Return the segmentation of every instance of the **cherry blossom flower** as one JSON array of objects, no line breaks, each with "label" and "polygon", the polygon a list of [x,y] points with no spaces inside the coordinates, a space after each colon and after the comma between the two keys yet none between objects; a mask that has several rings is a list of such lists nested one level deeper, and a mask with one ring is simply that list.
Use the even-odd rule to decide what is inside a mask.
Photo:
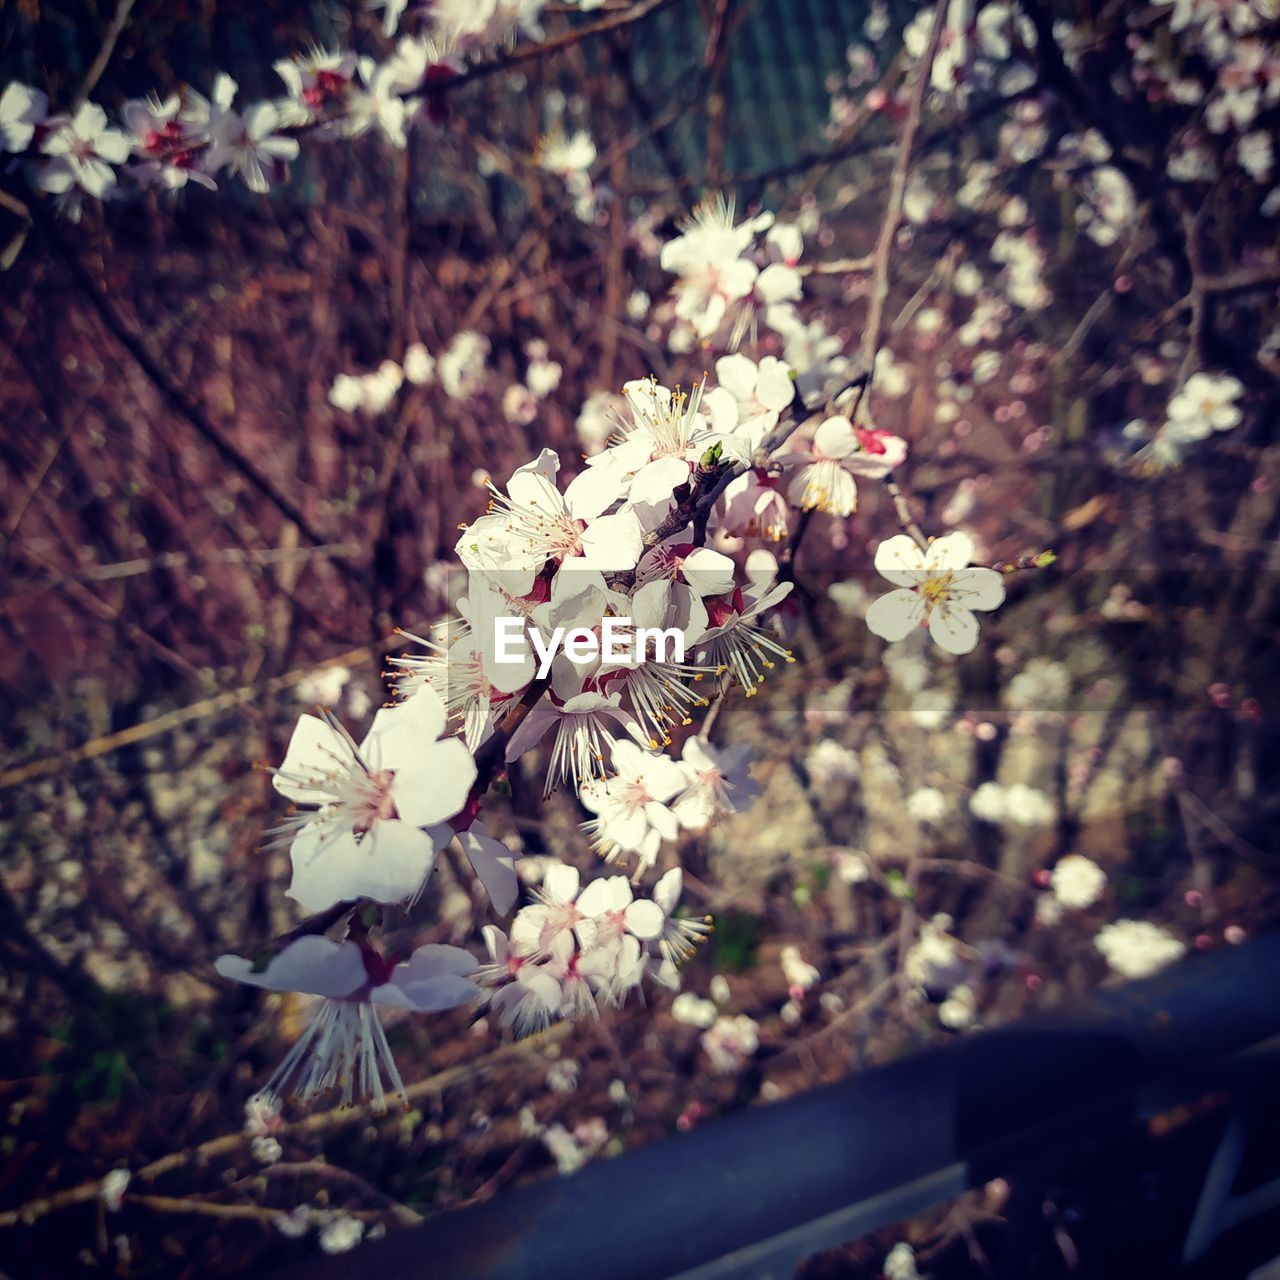
[{"label": "cherry blossom flower", "polygon": [[787,538],[790,526],[790,508],[779,486],[780,481],[761,468],[752,468],[732,479],[714,511],[718,528],[735,537],[761,537],[776,542]]},{"label": "cherry blossom flower", "polygon": [[1148,921],[1122,919],[1106,925],[1096,936],[1095,945],[1102,953],[1111,969],[1123,977],[1133,979],[1148,977],[1181,958],[1186,952],[1186,945],[1158,926]]},{"label": "cherry blossom flower", "polygon": [[758,274],[758,266],[744,255],[758,231],[773,221],[768,214],[735,226],[735,206],[722,198],[699,205],[683,228],[682,234],[664,245],[659,258],[662,269],[679,276],[675,288],[677,317],[687,321],[700,339],[709,339],[721,328],[732,305],[750,296]]},{"label": "cherry blossom flower", "polygon": [[130,141],[125,133],[108,125],[106,112],[94,103],[84,102],[72,117],[49,118],[47,134],[40,145],[41,152],[51,158],[37,172],[36,183],[41,189],[54,194],[68,193],[74,188],[99,199],[117,182],[114,166],[123,164],[130,155]]},{"label": "cherry blossom flower", "polygon": [[701,1043],[714,1071],[720,1074],[726,1074],[740,1070],[759,1048],[758,1024],[746,1014],[719,1016],[714,1024],[701,1036]]},{"label": "cherry blossom flower", "polygon": [[906,442],[886,432],[869,430],[854,426],[846,416],[835,416],[825,420],[816,431],[808,458],[800,454],[786,454],[784,461],[799,468],[788,489],[789,498],[804,510],[817,509],[843,518],[853,514],[857,506],[856,475],[884,476],[906,459]]},{"label": "cherry blossom flower", "polygon": [[326,1223],[319,1234],[318,1241],[323,1253],[334,1255],[350,1251],[359,1244],[364,1234],[364,1224],[358,1219],[345,1215],[339,1215]]},{"label": "cherry blossom flower", "polygon": [[707,606],[710,625],[699,643],[698,658],[716,667],[718,673],[737,681],[748,697],[754,696],[770,671],[776,666],[775,658],[787,663],[795,662],[792,654],[756,624],[762,614],[782,602],[790,593],[793,583],[759,583],[707,601]]},{"label": "cherry blossom flower", "polygon": [[225,954],[214,964],[220,976],[272,991],[304,993],[325,998],[313,1019],[262,1091],[270,1099],[290,1088],[304,1105],[329,1089],[341,1087],[343,1104],[368,1097],[377,1109],[385,1110],[384,1072],[394,1091],[404,1095],[404,1087],[377,1011],[377,1006],[423,1012],[441,1011],[478,999],[480,991],[467,977],[476,969],[475,958],[459,948],[435,944],[419,947],[406,962],[393,965],[369,946],[310,935],[294,940],[263,967],[243,957]]},{"label": "cherry blossom flower", "polygon": [[508,481],[506,494],[491,486],[493,512],[468,525],[457,545],[457,553],[467,567],[482,570],[524,568],[539,570],[549,561],[568,569],[593,569],[612,572],[634,569],[642,550],[642,532],[637,518],[629,511],[603,515],[616,496],[612,485],[599,471],[589,468],[578,474],[562,495],[554,484],[560,461],[553,451],[544,448],[537,459],[518,468]]},{"label": "cherry blossom flower", "polygon": [[290,126],[298,126],[312,123],[345,108],[348,91],[357,68],[357,54],[347,51],[328,51],[316,47],[308,54],[277,60],[272,66],[285,85],[288,96],[278,104],[280,123]]},{"label": "cherry blossom flower", "polygon": [[619,741],[613,746],[612,759],[616,775],[582,788],[581,802],[597,817],[584,827],[592,837],[595,848],[611,862],[630,856],[638,858],[641,869],[654,865],[663,840],[675,840],[680,824],[668,803],[686,786],[686,776],[678,764],[666,755],[645,751],[633,742]]},{"label": "cherry blossom flower", "polygon": [[1107,875],[1096,863],[1080,854],[1068,854],[1059,860],[1052,872],[1050,883],[1055,898],[1065,908],[1082,909],[1092,906],[1101,896],[1107,884]]},{"label": "cherry blossom flower", "polygon": [[321,911],[337,902],[365,897],[384,902],[404,901],[419,890],[434,864],[436,849],[432,836],[420,829],[443,821],[462,810],[476,775],[474,760],[462,742],[455,739],[436,741],[446,725],[441,700],[424,690],[407,704],[379,711],[367,736],[359,746],[332,715],[300,717],[283,763],[273,776],[276,789],[299,805],[315,807],[288,819],[277,828],[277,843],[290,843],[294,875],[288,892],[309,911]]},{"label": "cherry blossom flower", "polygon": [[686,786],[671,806],[682,826],[693,831],[705,830],[722,818],[741,811],[759,794],[759,787],[750,774],[750,748],[743,744],[733,744],[719,749],[705,739],[694,736],[687,739],[682,749],[681,766],[686,778]]},{"label": "cherry blossom flower", "polygon": [[131,1172],[126,1168],[117,1168],[110,1171],[102,1180],[99,1193],[104,1206],[108,1212],[118,1212],[122,1207],[124,1195],[131,1180]]},{"label": "cherry blossom flower", "polygon": [[569,136],[561,129],[557,128],[540,138],[535,149],[535,161],[542,168],[566,180],[574,175],[587,173],[596,160],[597,150],[589,132],[581,129]]},{"label": "cherry blossom flower", "polygon": [[122,110],[124,122],[133,136],[134,163],[130,167],[131,174],[144,186],[154,185],[170,190],[180,190],[190,180],[213,190],[217,184],[201,167],[204,158],[203,140],[189,133],[184,120],[180,116],[182,105],[179,95],[173,94],[163,101],[154,98],[126,102]]},{"label": "cherry blossom flower", "polygon": [[693,467],[713,441],[710,419],[702,410],[703,383],[697,383],[689,394],[667,388],[651,378],[625,383],[623,389],[630,411],[630,421],[619,424],[620,440],[604,452],[588,460],[601,485],[607,485],[606,477],[613,477],[614,486],[609,496],[626,497],[631,503],[648,504],[660,514],[671,504],[673,490],[689,480]]},{"label": "cherry blossom flower", "polygon": [[900,588],[876,599],[867,610],[866,621],[871,632],[892,643],[904,639],[914,628],[927,625],[933,640],[947,652],[960,655],[971,652],[977,645],[978,625],[972,611],[997,609],[1006,595],[999,573],[984,567],[969,568],[975,548],[970,536],[959,531],[934,540],[924,552],[908,535],[896,535],[879,543],[875,558],[875,569]]},{"label": "cherry blossom flower", "polygon": [[550,695],[538,703],[512,735],[505,752],[508,763],[535,747],[554,726],[555,734],[543,795],[549,795],[561,781],[571,781],[578,792],[590,782],[604,780],[618,739],[614,726],[630,732],[635,721],[620,705],[620,695],[586,690],[560,703]]},{"label": "cherry blossom flower", "polygon": [[229,172],[240,177],[248,189],[258,194],[265,194],[270,188],[271,182],[283,176],[285,165],[300,153],[297,139],[276,133],[284,122],[279,108],[271,101],[251,105],[242,115],[233,111],[224,112],[211,128],[212,146],[211,167],[226,167]]},{"label": "cherry blossom flower", "polygon": [[705,394],[704,401],[716,431],[731,437],[737,442],[743,461],[749,461],[795,398],[795,385],[789,366],[777,357],[766,356],[757,363],[738,352],[717,359],[715,368],[718,386]]},{"label": "cherry blossom flower", "polygon": [[1231,430],[1238,426],[1244,416],[1235,402],[1244,392],[1243,384],[1232,375],[1213,376],[1202,371],[1191,375],[1170,402],[1168,408],[1168,420],[1161,432],[1176,443],[1183,444],[1201,440],[1218,431]]}]

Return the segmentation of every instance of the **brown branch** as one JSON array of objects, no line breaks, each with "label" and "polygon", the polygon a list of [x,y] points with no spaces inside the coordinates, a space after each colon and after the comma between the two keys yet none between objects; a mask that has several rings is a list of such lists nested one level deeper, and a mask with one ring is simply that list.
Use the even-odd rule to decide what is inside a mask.
[{"label": "brown branch", "polygon": [[890,258],[899,227],[913,150],[923,111],[923,105],[930,81],[932,67],[946,23],[950,0],[937,0],[929,42],[917,66],[907,114],[890,181],[889,196],[873,256],[873,273],[869,311],[861,342],[861,361],[868,373],[873,374],[876,357],[881,345],[884,312],[888,297]]},{"label": "brown branch", "polygon": [[[211,446],[222,461],[245,479],[303,533],[311,544],[322,545],[328,541],[316,531],[299,508],[282,494],[252,460],[223,436],[160,366],[143,340],[131,330],[54,228],[50,219],[39,213],[35,218],[72,281],[89,302],[108,331],[127,352],[172,409],[182,418]],[[341,560],[334,560],[335,566],[352,581],[364,581],[354,567]]]},{"label": "brown branch", "polygon": [[70,114],[74,114],[88,98],[108,66],[117,44],[137,0],[118,0],[116,11],[104,35],[103,42],[95,58],[78,90],[70,108]]},{"label": "brown branch", "polygon": [[[571,1023],[558,1023],[542,1033],[503,1045],[477,1060],[444,1069],[405,1089],[405,1097],[411,1103],[439,1094],[455,1084],[478,1075],[510,1059],[564,1040],[575,1029]],[[216,1157],[234,1154],[253,1139],[242,1131],[217,1137],[195,1147],[164,1156],[132,1172],[134,1182],[152,1182],[167,1173],[190,1166],[203,1167]],[[13,1209],[0,1212],[0,1228],[32,1224],[53,1211],[95,1200],[101,1193],[102,1179],[95,1179],[47,1196],[34,1199]],[[369,1121],[376,1113],[370,1105],[341,1106],[288,1122],[273,1130],[273,1137],[300,1136],[323,1133],[333,1128]],[[126,1198],[137,1201],[142,1198],[133,1193]],[[179,1200],[174,1205],[189,1203]]]}]

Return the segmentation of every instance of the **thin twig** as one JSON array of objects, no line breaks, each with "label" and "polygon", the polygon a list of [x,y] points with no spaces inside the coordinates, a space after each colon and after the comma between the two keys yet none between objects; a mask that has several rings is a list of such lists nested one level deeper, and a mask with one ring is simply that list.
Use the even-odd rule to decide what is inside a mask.
[{"label": "thin twig", "polygon": [[88,98],[108,66],[120,37],[137,0],[118,0],[116,11],[104,36],[102,44],[96,56],[78,90],[70,108],[70,114],[74,115],[79,108]]}]

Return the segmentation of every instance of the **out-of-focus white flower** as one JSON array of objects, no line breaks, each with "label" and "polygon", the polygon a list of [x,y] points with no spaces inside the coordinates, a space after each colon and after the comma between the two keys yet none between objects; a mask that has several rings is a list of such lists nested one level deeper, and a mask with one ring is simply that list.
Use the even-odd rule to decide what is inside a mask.
[{"label": "out-of-focus white flower", "polygon": [[65,194],[77,189],[95,198],[101,198],[118,180],[113,166],[123,164],[130,155],[130,141],[125,133],[108,125],[106,112],[93,102],[84,102],[73,116],[49,118],[48,131],[40,147],[41,152],[50,158],[37,172],[35,181],[38,188],[53,194]]},{"label": "out-of-focus white flower", "polygon": [[329,113],[339,111],[344,104],[357,68],[356,54],[348,51],[327,51],[317,48],[305,55],[277,60],[272,66],[285,85],[288,96],[278,102],[279,124],[289,126],[306,125]]},{"label": "out-of-focus white flower", "polygon": [[1241,137],[1237,147],[1237,160],[1256,182],[1262,183],[1269,179],[1274,169],[1274,151],[1270,135],[1266,131],[1258,130]]},{"label": "out-of-focus white flower", "polygon": [[108,1212],[120,1211],[125,1193],[131,1180],[131,1172],[126,1168],[117,1168],[109,1172],[102,1180],[99,1193],[103,1203]]},{"label": "out-of-focus white flower", "polygon": [[949,932],[951,921],[948,916],[940,915],[923,924],[918,939],[907,952],[903,962],[903,971],[908,980],[923,988],[949,988],[955,983],[960,964],[959,943]]},{"label": "out-of-focus white flower", "polygon": [[820,972],[816,967],[804,960],[799,948],[793,945],[787,945],[782,948],[780,955],[780,964],[793,999],[799,999],[797,994],[809,990],[818,980]]},{"label": "out-of-focus white flower", "polygon": [[1006,788],[1004,798],[1006,819],[1019,825],[1030,827],[1047,825],[1053,821],[1055,811],[1052,799],[1044,792],[1020,782]]},{"label": "out-of-focus white flower", "polygon": [[535,151],[535,159],[540,167],[564,179],[574,174],[587,173],[596,160],[597,150],[589,132],[580,130],[568,136],[562,129],[556,129],[540,138]]},{"label": "out-of-focus white flower", "polygon": [[1108,924],[1096,935],[1095,944],[1113,971],[1128,979],[1139,979],[1153,974],[1182,957],[1186,950],[1185,944],[1153,923],[1145,921],[1125,919]]},{"label": "out-of-focus white flower", "polygon": [[685,788],[671,806],[682,827],[694,831],[705,830],[721,818],[742,811],[761,791],[750,774],[750,748],[740,743],[719,748],[696,736],[687,739],[682,749],[681,766],[686,778]]},{"label": "out-of-focus white flower", "polygon": [[962,984],[952,989],[945,1001],[938,1007],[938,1017],[941,1024],[950,1030],[964,1030],[972,1026],[976,1020],[977,1010],[977,1000],[973,991],[968,985]]},{"label": "out-of-focus white flower", "polygon": [[585,401],[576,421],[575,426],[580,444],[587,455],[592,456],[601,452],[617,428],[618,416],[626,405],[624,399],[611,391],[599,390],[591,393]]},{"label": "out-of-focus white flower", "polygon": [[281,1143],[276,1138],[269,1136],[257,1136],[251,1142],[251,1152],[255,1160],[264,1165],[271,1165],[279,1161],[284,1153]]},{"label": "out-of-focus white flower", "polygon": [[719,1015],[716,1004],[712,1001],[702,998],[695,993],[686,991],[678,994],[672,1002],[671,1011],[672,1015],[678,1022],[704,1030],[712,1026]]},{"label": "out-of-focus white flower", "polygon": [[426,385],[430,383],[435,374],[435,361],[423,343],[415,342],[407,348],[403,364],[404,377],[413,385]]},{"label": "out-of-focus white flower", "polygon": [[1216,376],[1199,372],[1190,376],[1169,403],[1167,422],[1161,432],[1179,444],[1202,440],[1215,432],[1234,429],[1242,421],[1242,412],[1235,403],[1245,390],[1239,379],[1227,374]]},{"label": "out-of-focus white flower", "polygon": [[485,370],[485,365],[490,349],[489,340],[476,332],[468,330],[457,333],[438,360],[436,369],[442,388],[449,397],[455,399],[465,399],[476,393],[482,384]]},{"label": "out-of-focus white flower", "polygon": [[805,756],[805,767],[815,788],[821,792],[831,790],[858,777],[861,768],[857,752],[827,737],[814,746]]},{"label": "out-of-focus white flower", "polygon": [[353,1250],[360,1242],[364,1233],[364,1226],[360,1220],[341,1214],[326,1224],[320,1233],[319,1242],[321,1249],[327,1254],[333,1255]]},{"label": "out-of-focus white flower", "polygon": [[526,384],[533,395],[539,400],[544,399],[559,387],[563,371],[562,366],[557,362],[542,358],[531,362],[526,372]]},{"label": "out-of-focus white flower", "polygon": [[935,787],[922,787],[914,791],[907,799],[906,806],[908,814],[918,822],[928,825],[937,825],[946,815],[948,806],[944,794]]},{"label": "out-of-focus white flower", "polygon": [[287,162],[296,159],[300,149],[298,139],[276,133],[283,123],[279,108],[271,101],[253,104],[241,115],[233,111],[224,111],[211,127],[211,154],[208,162],[211,168],[226,167],[231,173],[239,175],[249,189],[258,194],[267,193],[273,179],[279,179]]},{"label": "out-of-focus white flower", "polygon": [[659,258],[662,269],[679,277],[675,286],[677,316],[688,323],[700,339],[709,339],[723,326],[731,309],[752,293],[759,270],[755,263],[744,256],[757,231],[771,222],[771,214],[736,225],[734,205],[721,199],[700,204],[682,230],[682,234],[664,245]]},{"label": "out-of-focus white flower", "polygon": [[713,1070],[722,1075],[741,1069],[759,1048],[758,1024],[746,1014],[735,1015],[720,1015],[715,1022],[701,1037],[702,1048],[710,1060]]},{"label": "out-of-focus white flower", "polygon": [[300,700],[310,705],[331,705],[337,703],[341,697],[343,690],[351,678],[351,670],[343,666],[329,666],[318,668],[299,681],[296,690]]},{"label": "out-of-focus white flower", "polygon": [[580,1064],[576,1060],[561,1058],[551,1063],[547,1070],[546,1081],[548,1088],[554,1093],[571,1093],[576,1089],[581,1072]]},{"label": "out-of-focus white flower", "polygon": [[1000,575],[990,568],[969,568],[975,548],[969,535],[959,532],[938,537],[923,553],[911,537],[898,534],[878,544],[874,565],[883,576],[900,588],[875,600],[866,613],[867,626],[873,633],[890,642],[902,641],[916,627],[927,625],[934,642],[951,654],[964,655],[976,648],[979,631],[973,610],[992,610],[1002,603],[1006,594]]},{"label": "out-of-focus white flower", "polygon": [[328,399],[333,406],[345,412],[354,412],[363,403],[363,386],[360,378],[342,372],[336,376],[330,389]]},{"label": "out-of-focus white flower", "polygon": [[1064,907],[1078,909],[1088,908],[1098,900],[1106,887],[1107,879],[1106,873],[1090,859],[1078,854],[1068,854],[1058,861],[1051,874],[1051,887],[1055,898]]},{"label": "out-of-focus white flower", "polygon": [[912,1248],[907,1242],[898,1242],[886,1257],[883,1267],[885,1280],[919,1280],[919,1274],[915,1262],[915,1256]]}]

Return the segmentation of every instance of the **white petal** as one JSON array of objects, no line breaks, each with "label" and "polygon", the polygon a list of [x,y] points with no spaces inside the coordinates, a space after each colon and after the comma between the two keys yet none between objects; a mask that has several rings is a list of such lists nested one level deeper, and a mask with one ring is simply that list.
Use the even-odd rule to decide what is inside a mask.
[{"label": "white petal", "polygon": [[605,913],[625,909],[632,899],[632,891],[625,876],[612,876],[595,880],[588,884],[579,897],[577,903],[579,911],[588,918],[596,917]]},{"label": "white petal", "polygon": [[619,572],[635,568],[643,549],[643,539],[640,525],[633,513],[625,513],[597,518],[582,535],[583,554],[580,567],[589,567],[605,571]]},{"label": "white petal", "polygon": [[879,597],[868,608],[866,615],[867,628],[874,634],[890,642],[900,641],[922,622],[925,611],[925,603],[920,593],[903,588]]},{"label": "white petal", "polygon": [[958,570],[967,567],[972,561],[975,549],[973,539],[962,530],[938,538],[930,544],[926,557],[926,566],[932,571]]},{"label": "white petal", "polygon": [[728,557],[709,548],[701,547],[695,549],[683,560],[682,573],[686,583],[701,596],[715,596],[731,592],[734,588],[734,562]]},{"label": "white petal", "polygon": [[678,902],[682,892],[682,869],[676,866],[661,877],[654,889],[653,899],[666,914],[671,914]]},{"label": "white petal", "polygon": [[818,428],[814,436],[813,449],[816,456],[833,459],[841,459],[858,449],[858,439],[849,419],[843,415],[826,419]]},{"label": "white petal", "polygon": [[300,718],[291,737],[285,758],[272,780],[275,789],[287,798],[299,804],[322,804],[331,799],[331,793],[324,785],[310,786],[294,779],[309,779],[317,775],[322,777],[337,770],[346,771],[352,762],[352,752],[346,740],[326,722],[315,716],[304,714]]},{"label": "white petal", "polygon": [[874,562],[876,570],[889,581],[900,587],[915,586],[921,582],[925,568],[925,557],[913,539],[906,534],[899,534],[880,542],[876,550]]},{"label": "white petal", "polygon": [[408,763],[401,761],[392,784],[392,793],[399,817],[416,826],[430,826],[454,816],[464,807],[477,775],[474,758],[460,739],[448,739],[439,742],[420,745],[416,756]]},{"label": "white petal", "polygon": [[652,901],[644,899],[632,902],[626,909],[625,918],[628,930],[638,938],[647,940],[658,937],[662,932],[666,922],[666,918],[662,908]]},{"label": "white petal", "polygon": [[363,897],[388,904],[403,901],[418,891],[435,863],[435,845],[428,835],[405,822],[388,820],[376,822],[360,843],[348,832],[315,821],[300,831],[292,846],[293,877],[287,893],[309,911],[323,911],[336,903]]},{"label": "white petal", "polygon": [[948,596],[956,605],[966,609],[990,610],[999,607],[1004,601],[1006,593],[1002,575],[992,569],[980,567],[955,572],[949,585]]},{"label": "white petal", "polygon": [[547,871],[544,877],[543,888],[546,894],[554,901],[560,903],[568,903],[574,900],[578,892],[580,877],[577,868],[565,863],[555,863]]},{"label": "white petal", "polygon": [[929,620],[929,630],[932,637],[941,648],[952,654],[962,655],[972,652],[978,643],[979,628],[976,618],[967,608],[951,606],[944,603],[932,610]]},{"label": "white petal", "polygon": [[368,979],[359,947],[351,942],[340,943],[323,937],[311,935],[296,939],[271,960],[264,970],[255,973],[252,960],[226,954],[215,961],[215,968],[221,976],[272,991],[289,991],[331,997],[346,996],[359,989]]},{"label": "white petal", "polygon": [[518,895],[518,877],[514,868],[514,856],[504,844],[488,835],[477,822],[471,829],[458,835],[462,848],[490,898],[494,911],[504,916],[514,904]]}]

